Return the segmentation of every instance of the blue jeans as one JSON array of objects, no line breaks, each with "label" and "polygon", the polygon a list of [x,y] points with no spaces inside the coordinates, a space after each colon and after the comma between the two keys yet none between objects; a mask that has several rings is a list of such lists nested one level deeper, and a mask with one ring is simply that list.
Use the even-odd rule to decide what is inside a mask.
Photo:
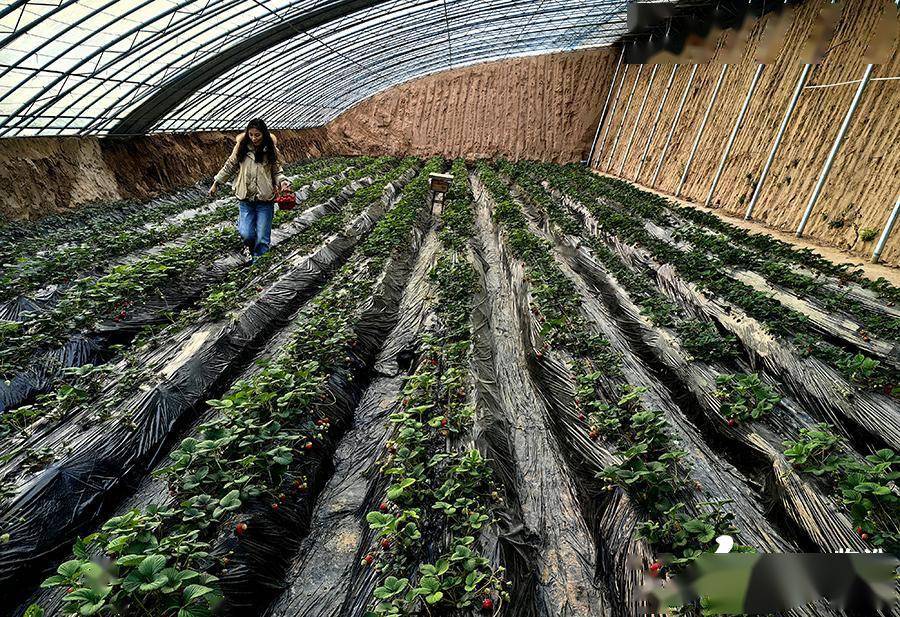
[{"label": "blue jeans", "polygon": [[274,212],[274,202],[250,201],[239,201],[239,208],[238,231],[243,241],[255,258],[266,253],[269,249],[271,237],[271,229]]}]

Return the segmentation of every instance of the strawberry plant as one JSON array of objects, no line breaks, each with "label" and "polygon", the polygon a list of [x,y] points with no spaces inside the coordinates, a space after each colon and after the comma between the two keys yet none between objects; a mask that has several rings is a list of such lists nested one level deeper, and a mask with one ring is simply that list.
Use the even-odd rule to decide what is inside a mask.
[{"label": "strawberry plant", "polygon": [[837,492],[842,503],[849,511],[858,533],[864,534],[873,546],[882,546],[891,551],[900,550],[900,534],[897,529],[897,522],[900,518],[900,497],[897,493],[896,484],[900,476],[900,457],[892,449],[882,449],[860,460],[848,454],[849,448],[838,435],[832,432],[831,426],[821,422],[813,428],[801,430],[799,439],[785,442],[785,457],[800,470],[821,478]]},{"label": "strawberry plant", "polygon": [[[603,232],[646,248],[658,262],[671,264],[680,275],[709,295],[721,298],[738,307],[763,324],[775,335],[795,344],[840,371],[850,380],[860,386],[898,396],[900,392],[890,371],[873,360],[858,369],[856,355],[843,350],[817,336],[804,315],[786,307],[772,297],[728,276],[719,258],[695,249],[683,250],[650,234],[636,213],[663,223],[668,223],[663,198],[645,193],[625,183],[611,183],[573,166],[559,167],[544,165],[549,181],[555,189],[571,195],[586,207],[598,222]],[[610,203],[620,204],[615,208]]]},{"label": "strawberry plant", "polygon": [[[88,558],[80,547],[87,544],[112,557],[103,589],[112,588],[102,600],[111,613],[149,615],[209,610],[219,595],[215,590],[215,579],[204,572],[216,567],[209,558],[211,543],[220,529],[252,499],[266,499],[276,509],[289,484],[304,486],[303,477],[293,477],[310,444],[322,438],[330,423],[317,416],[327,379],[337,369],[347,370],[355,317],[375,285],[390,255],[402,245],[400,238],[392,245],[378,242],[385,252],[369,258],[364,245],[356,262],[345,265],[327,287],[301,312],[296,330],[282,352],[253,377],[236,382],[224,398],[208,402],[219,414],[198,427],[194,436],[186,439],[170,453],[171,465],[159,472],[169,485],[172,502],[109,520],[100,533],[76,544],[75,555],[80,561]],[[427,188],[424,178],[417,178],[395,207],[405,209],[422,209]],[[73,607],[71,612],[91,611],[86,599]],[[198,582],[205,590],[186,593],[185,584]],[[46,586],[64,586],[70,581],[48,579]],[[374,229],[392,224],[384,217]]]},{"label": "strawberry plant", "polygon": [[[602,435],[611,444],[618,447],[620,462],[599,472],[599,477],[607,482],[608,491],[615,484],[621,485],[655,525],[662,525],[658,519],[673,512],[675,496],[685,490],[690,469],[668,431],[668,424],[663,414],[643,407],[641,397],[647,389],[620,382],[616,392],[606,383],[619,377],[618,358],[608,352],[608,342],[600,336],[586,334],[590,330],[581,313],[581,301],[570,282],[556,265],[548,244],[530,232],[524,215],[496,174],[486,165],[480,165],[479,174],[494,203],[494,217],[506,233],[512,254],[524,263],[528,280],[532,288],[533,313],[543,324],[541,331],[551,347],[563,349],[574,356],[568,364],[576,379],[575,407],[587,421],[590,439],[596,440]],[[690,561],[703,550],[703,542],[692,536],[679,544],[660,532],[652,537],[662,549],[678,551],[681,564]],[[715,529],[727,529],[723,518],[716,521]]]},{"label": "strawberry plant", "polygon": [[780,401],[780,397],[761,381],[759,375],[751,373],[740,375],[717,375],[716,382],[718,388],[715,393],[721,401],[721,412],[727,418],[735,418],[742,421],[757,420],[771,412]]},{"label": "strawberry plant", "polygon": [[[454,179],[443,208],[444,220],[439,236],[444,247],[428,277],[436,293],[435,310],[438,320],[433,332],[427,333],[420,339],[421,359],[414,373],[406,378],[399,410],[390,415],[397,429],[380,471],[391,481],[379,510],[367,513],[367,523],[376,534],[375,545],[365,563],[376,568],[380,576],[369,615],[408,615],[442,610],[472,608],[484,599],[485,594],[505,595],[503,574],[478,552],[476,536],[491,520],[491,469],[476,449],[443,448],[447,438],[469,432],[473,408],[466,401],[469,385],[468,363],[472,345],[469,324],[472,295],[476,289],[476,273],[462,254],[474,224],[465,166],[459,160],[453,164]],[[439,542],[438,557],[433,563],[424,563],[422,529],[444,529],[448,539]]]}]

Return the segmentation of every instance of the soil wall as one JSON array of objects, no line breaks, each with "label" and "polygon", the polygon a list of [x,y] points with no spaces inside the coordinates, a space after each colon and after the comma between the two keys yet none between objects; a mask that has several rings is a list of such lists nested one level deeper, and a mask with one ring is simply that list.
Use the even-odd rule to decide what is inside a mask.
[{"label": "soil wall", "polygon": [[[862,230],[881,231],[900,192],[900,81],[873,81],[868,85],[804,233],[808,237],[868,259],[878,239],[863,239]],[[823,5],[823,0],[811,0],[798,6],[780,39],[783,43],[780,53],[766,64],[711,204],[729,213],[743,216],[803,67],[803,60]],[[767,226],[788,231],[795,231],[858,85],[851,83],[834,87],[804,89],[754,210],[754,219]],[[894,5],[886,0],[846,0],[842,3],[827,55],[812,69],[807,83],[820,85],[859,80],[874,49],[870,44],[878,25],[892,27],[884,53],[872,77],[900,77],[900,55],[896,38],[900,25]],[[638,182],[672,195],[676,191],[727,52],[729,32],[719,36],[713,61],[699,66],[657,181],[651,182],[665,138],[690,75],[690,65],[679,66]],[[737,63],[730,64],[681,194],[683,199],[703,203],[757,66],[768,17],[751,27]],[[612,127],[593,166],[633,180],[673,64],[659,65],[630,153],[622,165],[629,134],[650,79],[652,65],[643,67],[630,108],[615,110]],[[900,264],[900,230],[896,228],[881,257],[885,263]],[[639,69],[632,65],[627,76],[621,100],[626,100]],[[624,115],[625,125],[610,164],[611,146]],[[893,18],[880,23],[883,15]]]},{"label": "soil wall", "polygon": [[[0,139],[0,221],[24,219],[35,219],[89,202],[130,198],[147,199],[160,193],[193,183],[218,171],[234,144],[235,133],[207,132],[206,133],[155,135],[124,139],[106,139],[73,137]],[[325,150],[325,132],[321,129],[308,129],[297,131],[276,131],[285,158],[289,161],[322,154]]]},{"label": "soil wall", "polygon": [[489,62],[441,72],[403,84],[375,95],[343,113],[327,125],[329,141],[344,153],[463,157],[469,159],[503,157],[512,159],[529,158],[566,162],[583,160],[587,156],[618,55],[615,50],[604,48],[576,52],[549,54]]}]

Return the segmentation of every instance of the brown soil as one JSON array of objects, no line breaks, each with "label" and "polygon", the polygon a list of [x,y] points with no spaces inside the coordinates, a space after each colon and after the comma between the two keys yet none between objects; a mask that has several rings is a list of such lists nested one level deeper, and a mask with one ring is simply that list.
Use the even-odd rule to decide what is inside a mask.
[{"label": "brown soil", "polygon": [[[880,233],[899,194],[898,171],[900,167],[900,115],[900,81],[873,81],[867,88],[804,233],[818,243],[846,250],[861,260],[869,260],[876,242],[859,237],[866,228]],[[748,28],[744,44],[732,46],[728,38],[738,38],[732,30],[709,41],[715,51],[711,62],[699,65],[655,188],[674,194],[729,49],[733,55],[681,196],[703,203],[757,66],[769,17]],[[776,25],[783,29],[777,56],[770,52],[746,116],[713,198],[713,204],[732,215],[743,216],[798,78],[819,12],[827,0],[813,0],[794,7],[791,18]],[[754,211],[754,218],[767,226],[791,232],[795,231],[858,84],[850,84],[827,88],[807,89],[803,92]],[[860,79],[875,43],[873,36],[883,15],[896,16],[896,10],[890,1],[848,0],[837,7],[838,17],[829,53],[811,72],[807,84],[832,84]],[[603,142],[599,168],[618,174],[628,135],[651,73],[651,65],[645,66],[629,110],[616,109],[610,136]],[[690,65],[680,65],[638,181],[650,182],[690,71]],[[672,64],[659,66],[632,148],[621,175],[633,180]],[[896,38],[884,46],[886,53],[874,69],[873,78],[900,76],[900,52]],[[900,230],[895,230],[882,255],[884,263],[900,264]],[[610,147],[623,115],[627,118],[612,166],[607,166]],[[631,66],[622,98],[623,102],[635,80],[636,68]],[[900,22],[893,21],[895,38]]]},{"label": "brown soil", "polygon": [[343,153],[462,157],[469,159],[504,157],[512,159],[527,158],[566,162],[583,160],[589,150],[618,55],[615,51],[606,48],[501,60],[441,72],[406,83],[373,96],[340,115],[326,126],[330,142]]},{"label": "brown soil", "polygon": [[[206,132],[189,134],[158,134],[129,139],[65,138],[17,138],[0,140],[0,160],[5,162],[0,168],[0,220],[35,219],[89,202],[132,198],[147,199],[175,188],[192,184],[215,173],[227,157],[234,143],[235,133]],[[276,131],[285,159],[289,161],[326,154],[323,129],[308,129],[299,131]]]}]

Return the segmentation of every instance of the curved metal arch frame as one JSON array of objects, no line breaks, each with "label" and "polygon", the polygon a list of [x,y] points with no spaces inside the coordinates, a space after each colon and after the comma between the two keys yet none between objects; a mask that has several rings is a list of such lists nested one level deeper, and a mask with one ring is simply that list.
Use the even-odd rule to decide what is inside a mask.
[{"label": "curved metal arch frame", "polygon": [[[420,58],[435,57],[420,53],[423,50],[444,45],[444,41],[433,41],[425,45],[397,50],[398,32],[393,29],[390,34],[392,46],[386,50],[380,50],[378,54],[367,56],[366,60],[381,62],[379,69],[386,68],[383,64],[384,59],[404,58],[406,62],[387,64],[387,68],[393,69],[404,64],[412,64],[431,73],[441,69],[448,55],[439,56],[437,61],[429,61],[426,66],[419,62]],[[554,29],[552,35],[540,37],[531,36],[522,41],[524,49],[514,51],[508,54],[494,54],[492,58],[508,57],[530,52],[535,42],[560,40],[560,33],[582,30],[586,28],[596,27],[596,22],[568,24],[564,27]],[[331,73],[321,75],[319,90],[303,92],[306,98],[321,97],[334,92],[336,84],[343,84],[342,80],[334,78],[334,73],[346,70],[346,65],[331,64]],[[221,99],[234,98],[226,90],[223,97],[218,101],[208,101],[205,116],[209,118],[218,118],[233,111],[241,102],[229,103]],[[302,49],[297,55],[281,58],[279,65],[274,64],[279,60],[277,53],[266,63],[254,68],[280,71],[286,66],[290,66],[303,61],[310,53],[310,49]],[[424,73],[420,70],[400,73],[392,72],[392,79],[380,88],[367,91],[364,96],[356,96],[351,105],[378,92]],[[288,99],[281,105],[275,104],[275,108],[265,108],[265,114],[269,117],[275,116],[273,127],[281,123],[281,108],[302,105],[298,100]],[[485,39],[505,30],[503,28],[481,29],[477,34],[480,39]],[[327,106],[333,109],[344,109],[343,101],[348,95],[346,88],[329,101],[341,97],[341,104]],[[246,89],[251,80],[229,84],[232,90]],[[418,21],[414,25],[407,27],[401,34],[411,30],[417,31],[429,25]],[[538,24],[529,29],[529,34],[548,31],[545,24]],[[505,16],[477,22],[479,26],[496,22],[505,21]],[[473,23],[464,23],[450,30],[453,32],[472,28]],[[617,11],[611,9],[603,17],[607,19],[599,25],[608,24]],[[398,43],[402,44],[420,41],[422,37],[407,37]],[[192,105],[194,101],[190,99],[175,110],[176,114],[183,109]],[[494,47],[502,47],[506,41],[503,37],[495,39]],[[522,15],[527,18],[546,13],[546,10]],[[477,58],[454,64],[469,64],[479,62],[482,58]],[[561,50],[568,49],[567,44],[558,44],[550,47]],[[373,80],[360,83],[354,83],[352,87],[368,86]],[[476,50],[480,52],[491,49],[489,45],[480,45]],[[168,128],[177,131],[184,127],[185,121],[180,124]],[[436,16],[434,23],[442,21],[443,16]],[[519,41],[524,32],[516,29]],[[571,11],[571,7],[564,7],[560,12]],[[316,107],[303,105],[310,111]],[[220,79],[228,79],[230,75],[224,75]],[[416,55],[410,56],[410,52],[420,52]],[[367,45],[371,41],[365,41],[361,44]],[[610,4],[601,4],[601,8]],[[257,88],[266,86],[262,83]]]},{"label": "curved metal arch frame", "polygon": [[[174,66],[191,56],[195,56],[202,52],[207,43],[178,56],[170,62],[159,67],[152,73],[145,78],[141,86],[133,88],[119,97],[109,105],[99,114],[99,118],[108,118],[111,111],[122,104],[126,98],[133,97],[127,105],[134,105],[148,96],[153,96],[149,92],[142,96],[140,90],[154,89],[149,82],[160,74],[164,75]],[[223,41],[239,32],[244,30],[251,31],[258,27],[258,24],[250,22],[240,24],[225,32],[219,37],[218,41]],[[227,2],[220,2],[217,6],[218,12],[243,4],[247,0],[231,0]],[[97,133],[105,126],[109,126],[110,120],[100,122],[100,126],[96,129],[90,124],[81,134]],[[213,57],[218,57],[224,44],[219,42],[220,51],[214,52]],[[214,18],[217,13],[212,13],[203,20],[204,21]],[[154,50],[162,46],[167,41],[163,41],[154,46]],[[138,66],[137,70],[132,72],[129,77],[134,75],[144,67]],[[250,37],[242,37],[239,44],[243,44]],[[86,95],[91,93],[100,85],[95,85]],[[185,92],[194,93],[196,89],[190,89]],[[292,20],[297,17],[293,15],[288,18]],[[157,55],[154,60],[158,59],[161,55]],[[104,71],[111,67],[104,67]],[[173,34],[169,39],[175,38]],[[194,28],[196,24],[189,27]],[[277,21],[274,17],[272,21]]]},{"label": "curved metal arch frame", "polygon": [[[560,51],[611,43],[625,32],[613,16],[624,16],[625,0],[557,0],[556,4],[525,13],[515,8],[530,9],[533,4],[520,0],[479,3],[475,11],[468,3],[437,0],[411,0],[409,4],[380,0],[335,0],[318,4],[314,0],[284,4],[273,10],[261,0],[172,0],[146,20],[115,34],[81,58],[74,58],[71,52],[93,35],[81,26],[101,14],[105,17],[120,0],[110,0],[68,24],[58,17],[79,0],[65,0],[7,35],[2,43],[9,43],[50,19],[66,26],[39,44],[36,51],[45,50],[58,35],[77,31],[79,36],[38,68],[24,66],[25,54],[0,71],[0,78],[17,69],[28,73],[19,86],[43,70],[52,75],[51,64],[62,59],[70,60],[69,68],[43,84],[9,116],[0,116],[0,137],[30,131],[38,134],[67,133],[80,118],[88,123],[76,131],[81,134],[115,133],[122,122],[163,91],[175,101],[163,115],[137,133],[156,131],[160,127],[177,125],[176,130],[196,130],[203,125],[228,130],[254,98],[265,103],[262,107],[275,128],[288,128],[326,122],[357,103],[384,90],[420,76],[485,61],[547,51]],[[277,50],[280,44],[291,45],[304,33],[312,40],[280,63],[276,53],[262,63],[254,58],[254,67],[270,67],[290,80],[310,70],[302,61],[320,67],[314,86],[286,99],[256,97],[268,85],[246,69],[251,57],[240,58],[233,48],[257,40],[261,51]],[[265,8],[269,13],[241,21],[239,12],[226,19],[230,28],[221,36],[204,40],[175,56],[171,55],[185,43],[178,39],[242,5]],[[318,9],[330,9],[352,4],[355,8],[303,29],[285,25]],[[110,25],[151,6],[156,0],[145,0],[103,23],[97,31],[114,30]],[[257,36],[262,23],[266,32],[288,28],[295,31],[278,39]],[[342,63],[335,59],[374,45],[375,51]],[[0,11],[0,18],[26,6],[28,0],[17,0]],[[358,60],[367,64],[364,77],[357,80],[350,66]],[[207,71],[191,75],[190,58],[212,67]],[[117,85],[110,87],[102,73],[121,70],[122,79],[108,78]],[[560,14],[557,28],[535,18]],[[517,18],[506,27],[489,27],[500,22],[511,22],[510,13],[488,18],[506,9]],[[67,97],[78,101],[81,113],[61,104]],[[447,36],[436,41],[422,32],[443,30]],[[461,45],[450,36],[475,30]],[[229,83],[211,93],[202,89],[221,80]],[[398,24],[389,23],[393,12],[402,12],[405,20]],[[114,48],[134,36],[131,46],[124,52]],[[415,18],[431,13],[435,16],[424,25]],[[602,21],[590,21],[596,11],[605,11]],[[147,29],[165,23],[169,24],[151,33]],[[79,71],[96,60],[93,70]],[[591,31],[601,28],[609,31],[598,35]],[[366,29],[368,21],[378,24]],[[0,103],[8,96],[0,93]]]},{"label": "curved metal arch frame", "polygon": [[[154,39],[147,49],[140,49],[151,42],[150,38],[132,50],[142,52],[131,57],[128,68],[136,67],[125,79],[129,79],[146,67],[139,62],[155,51],[162,50],[146,62],[151,64],[163,57],[169,50],[164,49],[165,45],[177,38],[181,34],[200,27],[220,14],[246,2],[246,0],[218,0],[213,11],[194,22],[182,19],[178,25],[166,31],[164,37]],[[137,85],[123,94],[98,115],[99,119],[107,117],[111,110],[120,105],[126,98],[138,95],[142,89],[151,88],[150,80],[159,75],[164,75],[174,66],[193,55],[195,56],[207,47],[224,47],[224,41],[243,30],[252,31],[258,24],[245,22],[237,25],[224,32],[217,40],[210,40],[178,56],[146,77]],[[111,69],[120,59],[115,60],[96,71],[100,72]],[[85,134],[95,132],[92,128],[96,121],[81,132]],[[92,93],[93,89],[84,94],[84,97]],[[59,128],[63,131],[68,125]]]},{"label": "curved metal arch frame", "polygon": [[[435,0],[424,0],[426,1],[411,5],[414,10],[420,7],[426,6],[435,2]],[[369,18],[368,13],[360,18],[355,25],[362,24],[366,22]],[[371,43],[371,40],[365,39],[359,39],[359,45],[367,45]],[[506,5],[510,7],[516,6],[520,3],[512,1]],[[316,46],[312,45],[304,49],[309,49],[311,52],[309,55],[311,55]],[[180,106],[173,109],[171,113],[179,114]],[[328,61],[329,57],[323,55],[321,58],[323,62]],[[344,29],[344,24],[339,24],[340,28]],[[216,78],[222,78],[226,75],[221,75]],[[179,131],[181,127],[174,129]],[[374,8],[369,10],[375,10],[375,6]]]},{"label": "curved metal arch frame", "polygon": [[[95,56],[100,56],[111,47],[119,43],[150,25],[191,4],[197,0],[183,0],[182,2],[144,22],[139,26],[130,29],[109,41],[84,58],[68,71],[70,75],[74,70],[83,66]],[[44,96],[44,94],[56,86],[65,77],[58,77],[25,103],[9,117],[12,118],[19,114],[26,108]],[[54,102],[66,94],[71,94],[74,90],[88,80],[86,79],[59,93],[49,102],[35,110],[34,115],[38,115]],[[62,52],[44,64],[38,71],[45,69],[71,51],[90,37],[89,35],[80,39],[75,43],[70,45]],[[123,54],[110,59],[105,65],[96,67],[92,74],[98,79],[103,79],[96,76],[101,72],[108,70],[124,59]],[[246,3],[247,0],[232,0],[221,6],[220,10],[228,9]],[[139,50],[152,43],[156,40],[154,36],[149,36],[131,51]],[[135,6],[124,15],[128,15],[150,4],[156,0],[145,0],[142,4]],[[242,22],[237,29],[251,30],[259,25],[254,22]],[[164,41],[171,40],[181,32],[173,28],[171,35],[162,37]],[[6,134],[5,121],[0,120],[0,135]],[[182,56],[182,59],[202,49],[202,46]],[[180,20],[179,24],[185,23],[190,20],[187,18]],[[100,8],[88,17],[97,16]],[[20,81],[16,87],[21,86],[27,79]],[[197,22],[193,22],[190,27],[196,27]],[[21,122],[12,126],[20,128]],[[142,56],[138,56],[133,61],[139,60]],[[212,12],[207,19],[213,18]],[[117,20],[113,19],[107,25]],[[219,37],[218,41],[225,40]],[[202,19],[200,23],[206,21]],[[1,102],[4,97],[0,97]]]},{"label": "curved metal arch frame", "polygon": [[[447,68],[447,61],[450,54],[444,53],[438,56],[423,53],[412,57],[402,53],[391,56],[404,58],[404,62],[388,64],[388,68],[410,64],[426,69],[428,73]],[[390,81],[384,83],[381,89],[370,91],[366,90],[362,96],[355,97],[357,101],[369,97],[379,91],[405,81],[409,75],[421,74],[421,71],[411,73],[407,71],[403,73],[393,73]],[[289,108],[302,105],[298,100],[287,100],[282,103],[276,103],[274,108],[266,108],[265,115],[269,117],[276,116],[273,125],[281,123],[282,108]],[[210,106],[207,115],[215,117],[230,113],[239,106],[240,102],[221,103]],[[558,38],[560,32],[567,32],[572,26],[553,29],[553,35],[542,37],[528,37],[528,42],[550,40]],[[431,43],[427,46],[404,51],[420,52],[424,49],[435,47],[441,48],[444,41]],[[469,45],[470,50],[475,49],[479,51],[491,49],[489,45],[480,45],[475,48]],[[365,82],[354,84],[354,87],[367,86],[374,81],[370,79]],[[432,58],[426,66],[417,61],[421,58]],[[335,81],[323,80],[323,86],[333,86]],[[303,93],[308,97],[316,96],[316,91],[307,91]],[[469,61],[457,62],[457,66],[469,63]],[[343,89],[339,94],[343,97],[348,93]],[[328,106],[332,109],[343,109],[343,107]],[[315,108],[307,107],[309,111]],[[542,31],[547,32],[546,27]],[[477,58],[475,62],[481,61]],[[173,129],[178,130],[178,126]]]},{"label": "curved metal arch frame", "polygon": [[[137,92],[133,90],[115,101],[102,112],[101,117],[109,117],[109,113],[118,106],[120,106],[125,98],[129,95],[137,95],[130,104],[134,104],[146,98],[149,94],[142,96]],[[183,54],[164,66],[160,67],[151,75],[147,79],[147,81],[161,73],[164,73],[184,59],[193,54],[197,53],[197,49],[190,52]],[[110,121],[101,122],[97,127],[90,127],[86,133],[94,133],[102,131],[102,129],[109,125]],[[222,38],[231,34],[235,31],[241,29],[251,29],[257,26],[254,24],[242,24],[233,30],[225,32]],[[244,2],[246,0],[231,0],[232,5]],[[187,92],[193,93],[197,90],[187,90]],[[148,83],[143,87],[149,87]]]}]

